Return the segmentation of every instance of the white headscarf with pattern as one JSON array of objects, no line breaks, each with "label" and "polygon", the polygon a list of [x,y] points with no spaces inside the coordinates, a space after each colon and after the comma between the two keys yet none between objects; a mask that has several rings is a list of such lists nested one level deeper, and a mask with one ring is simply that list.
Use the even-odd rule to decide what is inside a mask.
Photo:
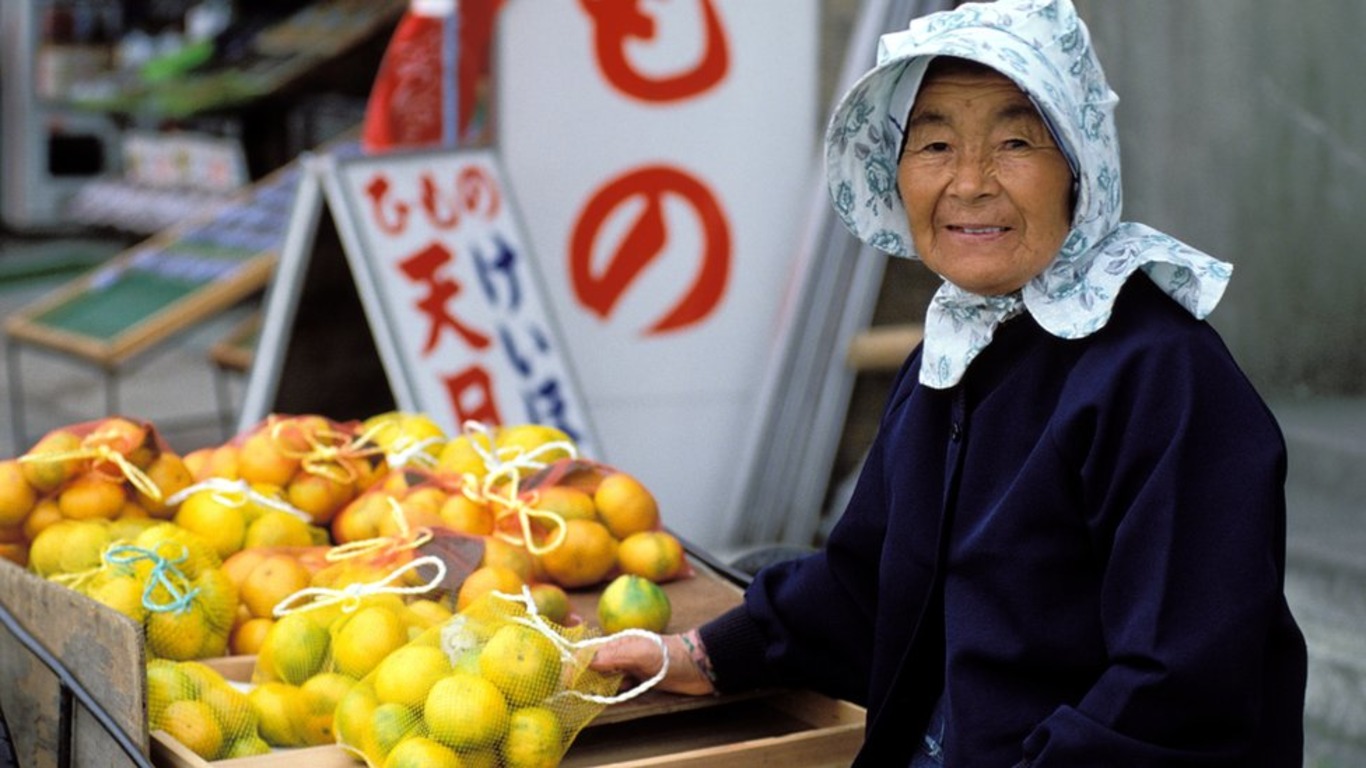
[{"label": "white headscarf with pattern", "polygon": [[853,86],[835,109],[826,136],[826,170],[834,206],[847,227],[863,241],[894,256],[917,258],[896,181],[904,122],[931,58],[950,55],[983,63],[1009,77],[1033,100],[1071,164],[1077,190],[1071,230],[1053,262],[1016,293],[998,296],[974,295],[946,281],[935,294],[927,311],[920,382],[935,389],[954,386],[1003,320],[1024,310],[1049,333],[1066,339],[1085,337],[1106,325],[1122,284],[1141,268],[1155,284],[1199,319],[1207,316],[1221,299],[1233,267],[1144,224],[1121,221],[1120,155],[1112,113],[1118,100],[1107,84],[1086,29],[1069,0],[1000,0],[961,6],[913,20],[906,31],[882,36],[876,66]]}]

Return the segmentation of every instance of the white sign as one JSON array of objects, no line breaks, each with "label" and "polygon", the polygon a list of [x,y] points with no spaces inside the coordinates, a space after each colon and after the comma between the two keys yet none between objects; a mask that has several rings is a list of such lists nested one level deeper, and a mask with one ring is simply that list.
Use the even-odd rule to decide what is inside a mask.
[{"label": "white sign", "polygon": [[594,451],[585,409],[562,352],[558,332],[547,314],[541,284],[518,228],[513,200],[491,151],[418,151],[337,162],[335,173],[325,176],[325,190],[381,352],[388,346],[392,360],[385,360],[391,382],[406,382],[417,406],[453,434],[467,419],[491,424],[540,423],[558,427],[575,439],[586,456]]},{"label": "white sign", "polygon": [[721,546],[722,524],[743,479],[735,476],[749,426],[766,404],[756,401],[765,365],[770,361],[780,307],[788,290],[813,173],[818,129],[819,3],[806,0],[513,0],[499,19],[496,122],[500,154],[527,218],[527,231],[608,461],[638,476],[659,496],[666,523],[704,548]]}]

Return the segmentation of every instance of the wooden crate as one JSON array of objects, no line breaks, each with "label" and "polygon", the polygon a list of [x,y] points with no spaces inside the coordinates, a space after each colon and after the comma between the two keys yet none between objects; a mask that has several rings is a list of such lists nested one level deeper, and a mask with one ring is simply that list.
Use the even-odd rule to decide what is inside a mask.
[{"label": "wooden crate", "polygon": [[[148,743],[145,696],[144,650],[141,630],[132,620],[64,586],[43,579],[0,558],[0,600],[19,625],[59,661],[144,753]],[[60,679],[9,632],[0,627],[0,702],[12,735],[18,764],[35,768],[56,766],[62,736],[59,716],[62,697]],[[133,765],[104,727],[80,705],[73,702],[70,765],[98,768]]]}]

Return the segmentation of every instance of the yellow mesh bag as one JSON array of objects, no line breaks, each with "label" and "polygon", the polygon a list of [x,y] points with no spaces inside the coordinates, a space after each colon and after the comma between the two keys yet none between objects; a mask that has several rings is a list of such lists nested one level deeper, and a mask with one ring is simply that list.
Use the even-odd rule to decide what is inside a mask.
[{"label": "yellow mesh bag", "polygon": [[493,592],[481,598],[440,626],[431,628],[386,658],[342,699],[335,713],[336,742],[375,768],[392,765],[432,765],[556,766],[580,730],[608,704],[640,693],[655,681],[623,694],[616,694],[621,676],[601,674],[587,667],[595,645],[604,641],[585,625],[568,628],[550,622],[536,612],[534,601],[526,590],[521,595]]},{"label": "yellow mesh bag", "polygon": [[246,693],[227,680],[216,670],[200,662],[190,661],[150,660],[147,666],[147,694],[150,730],[165,732],[206,760],[215,761],[263,754],[270,751],[270,746],[261,736],[260,721]]}]

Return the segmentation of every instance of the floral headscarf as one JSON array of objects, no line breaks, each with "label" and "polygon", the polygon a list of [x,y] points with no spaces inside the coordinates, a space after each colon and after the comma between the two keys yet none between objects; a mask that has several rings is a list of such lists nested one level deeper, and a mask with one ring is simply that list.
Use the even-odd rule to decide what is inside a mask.
[{"label": "floral headscarf", "polygon": [[1025,310],[1050,334],[1067,339],[1085,337],[1106,325],[1121,285],[1140,268],[1165,292],[1198,318],[1207,317],[1221,298],[1233,267],[1143,224],[1121,221],[1120,157],[1112,112],[1117,100],[1090,45],[1089,33],[1069,0],[1000,0],[961,6],[913,20],[906,31],[882,36],[876,66],[852,87],[835,110],[826,134],[826,169],[834,206],[847,227],[865,243],[895,256],[917,258],[896,181],[903,124],[930,59],[942,55],[974,60],[1009,76],[1033,101],[1071,164],[1077,195],[1070,232],[1053,262],[1015,294],[988,297],[970,293],[946,281],[932,299],[926,318],[920,382],[935,389],[954,386],[1003,320]]}]

